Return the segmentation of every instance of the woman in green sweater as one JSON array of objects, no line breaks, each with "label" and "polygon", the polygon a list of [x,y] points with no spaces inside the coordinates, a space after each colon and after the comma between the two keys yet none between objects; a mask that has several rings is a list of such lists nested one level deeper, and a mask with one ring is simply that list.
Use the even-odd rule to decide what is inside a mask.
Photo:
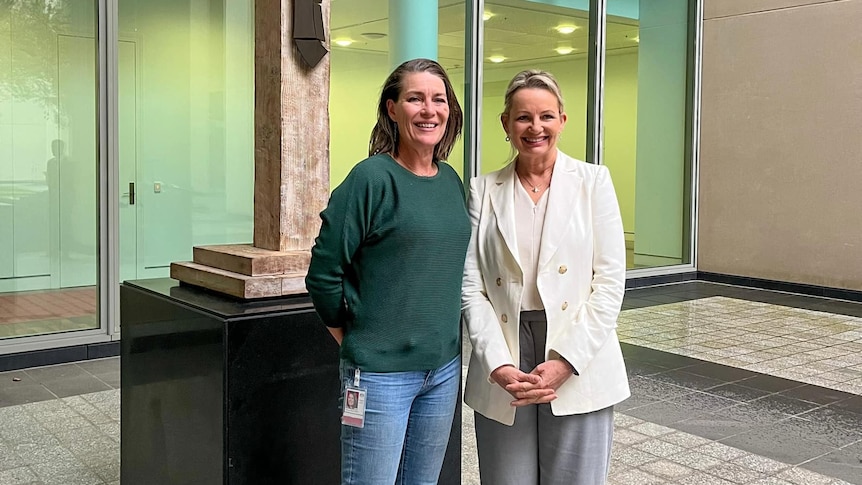
[{"label": "woman in green sweater", "polygon": [[462,182],[445,161],[461,131],[462,113],[448,76],[439,64],[426,58],[403,62],[386,80],[378,105],[378,121],[371,134],[369,157],[356,165],[341,185],[333,191],[327,208],[321,213],[322,225],[314,246],[306,284],[319,316],[340,346],[342,394],[350,405],[345,407],[342,419],[342,484],[383,485],[429,485],[437,483],[451,428],[460,379],[460,295],[463,266],[470,233]]}]

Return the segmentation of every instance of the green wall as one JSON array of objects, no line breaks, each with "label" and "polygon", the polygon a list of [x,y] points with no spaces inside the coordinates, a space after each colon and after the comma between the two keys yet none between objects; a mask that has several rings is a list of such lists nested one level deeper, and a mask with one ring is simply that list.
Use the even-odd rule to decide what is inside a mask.
[{"label": "green wall", "polygon": [[682,263],[683,245],[689,243],[683,232],[684,187],[688,184],[684,179],[685,149],[687,45],[687,0],[652,2],[644,0],[641,5],[638,90],[651,95],[638,97],[637,125],[638,137],[637,154],[638,166],[636,184],[638,188],[635,205],[637,214],[635,248],[635,266],[650,266]]},{"label": "green wall", "polygon": [[138,198],[135,207],[122,207],[136,220],[137,234],[121,234],[121,252],[132,255],[137,264],[133,271],[126,269],[122,278],[165,276],[170,262],[191,259],[192,245],[249,242],[252,236],[253,176],[253,31],[252,5],[244,2],[176,2],[172,0],[120,0],[120,39],[134,45],[134,77],[121,82],[120,93],[136,90],[135,114],[120,113],[121,119],[135,119],[135,126],[120,125],[120,140],[134,140],[134,149],[120,146],[121,161],[137,182]]}]

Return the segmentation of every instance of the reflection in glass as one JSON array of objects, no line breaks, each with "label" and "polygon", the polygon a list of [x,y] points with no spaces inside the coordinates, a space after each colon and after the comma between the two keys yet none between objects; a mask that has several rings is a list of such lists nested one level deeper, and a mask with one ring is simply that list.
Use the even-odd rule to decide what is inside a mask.
[{"label": "reflection in glass", "polygon": [[98,180],[97,27],[96,2],[46,2],[12,1],[0,4],[0,338],[25,336],[99,327],[96,315]]}]

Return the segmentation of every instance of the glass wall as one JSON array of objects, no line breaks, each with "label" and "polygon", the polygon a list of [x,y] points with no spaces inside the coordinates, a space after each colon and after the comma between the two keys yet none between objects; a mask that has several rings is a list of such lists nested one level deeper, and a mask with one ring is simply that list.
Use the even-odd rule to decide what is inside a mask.
[{"label": "glass wall", "polygon": [[[447,70],[460,103],[464,107],[464,76],[466,4],[464,0],[432,0],[412,1],[390,0],[363,0],[362,2],[338,1],[331,3],[331,64],[330,113],[331,126],[330,149],[331,170],[330,177],[332,187],[337,186],[356,163],[367,157],[370,132],[376,121],[377,103],[383,83],[393,68],[405,60],[416,57],[428,57],[437,60]],[[448,161],[460,174],[463,169],[463,139],[454,148]]]},{"label": "glass wall", "polygon": [[505,91],[512,76],[525,69],[541,69],[551,72],[557,79],[563,95],[567,120],[564,132],[557,146],[570,156],[583,160],[586,155],[587,86],[589,27],[589,1],[519,0],[492,0],[485,2],[483,67],[484,71],[481,152],[481,172],[486,173],[501,168],[511,160],[513,154],[500,122],[500,115],[503,109]]},{"label": "glass wall", "polygon": [[99,119],[98,98],[98,28],[97,1],[66,1],[44,2],[14,0],[0,4],[0,339],[95,328],[100,327],[97,316]]},{"label": "glass wall", "polygon": [[119,0],[119,84],[118,88],[120,203],[120,280],[168,276],[170,262],[191,260],[193,245],[252,242],[253,204],[254,17],[253,0]]},{"label": "glass wall", "polygon": [[688,54],[690,9],[694,9],[694,2],[687,0],[670,0],[658,2],[646,0],[608,0],[605,78],[603,162],[611,170],[621,208],[627,243],[627,266],[634,269],[690,263],[690,205],[686,200],[691,194],[689,177],[691,158],[687,152],[686,131],[690,111],[687,95],[691,68]]},{"label": "glass wall", "polygon": [[[119,280],[167,277],[171,261],[190,260],[193,245],[251,242],[253,229],[254,0],[109,0],[118,5],[117,37],[109,47],[117,50],[117,99],[100,101],[118,106],[118,160],[99,160],[100,134],[99,91],[98,4],[96,0],[0,1],[0,339],[100,327],[98,312],[100,163],[119,171],[119,228],[108,227],[119,235]],[[603,150],[597,161],[610,167],[620,202],[627,239],[629,268],[651,268],[691,262],[691,154],[686,133],[691,131],[691,9],[696,0],[607,0]],[[464,107],[466,41],[472,37],[465,18],[474,3],[463,0],[340,0],[331,2],[331,71],[330,119],[331,186],[337,185],[357,162],[365,158],[381,85],[394,66],[405,59],[419,56],[437,58],[449,73]],[[562,86],[568,122],[559,147],[574,158],[587,157],[589,0],[486,0],[483,19],[480,163],[482,173],[501,168],[512,156],[499,120],[506,85],[516,71],[538,67],[553,72]],[[459,142],[448,161],[458,172],[464,169],[464,146]]]}]

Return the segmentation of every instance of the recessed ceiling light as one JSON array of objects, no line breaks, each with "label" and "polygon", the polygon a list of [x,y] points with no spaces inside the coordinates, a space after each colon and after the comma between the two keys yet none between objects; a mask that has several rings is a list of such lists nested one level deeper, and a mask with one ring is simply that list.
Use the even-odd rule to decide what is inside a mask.
[{"label": "recessed ceiling light", "polygon": [[336,45],[344,47],[346,47],[350,45],[355,42],[352,39],[348,38],[342,38],[338,39],[334,39],[333,41]]},{"label": "recessed ceiling light", "polygon": [[575,50],[575,49],[569,46],[560,46],[556,48],[555,49],[555,50],[558,54],[563,55],[569,54]]},{"label": "recessed ceiling light", "polygon": [[496,15],[496,14],[487,10],[486,9],[483,13],[483,21],[487,21]]},{"label": "recessed ceiling light", "polygon": [[555,27],[556,31],[562,34],[570,34],[574,32],[574,31],[578,29],[578,26],[571,24],[562,24]]},{"label": "recessed ceiling light", "polygon": [[505,56],[501,55],[493,55],[489,57],[488,56],[488,60],[493,63],[501,63],[507,59]]},{"label": "recessed ceiling light", "polygon": [[360,34],[362,37],[368,40],[377,40],[383,38],[387,36],[387,34],[379,32],[365,32]]}]

